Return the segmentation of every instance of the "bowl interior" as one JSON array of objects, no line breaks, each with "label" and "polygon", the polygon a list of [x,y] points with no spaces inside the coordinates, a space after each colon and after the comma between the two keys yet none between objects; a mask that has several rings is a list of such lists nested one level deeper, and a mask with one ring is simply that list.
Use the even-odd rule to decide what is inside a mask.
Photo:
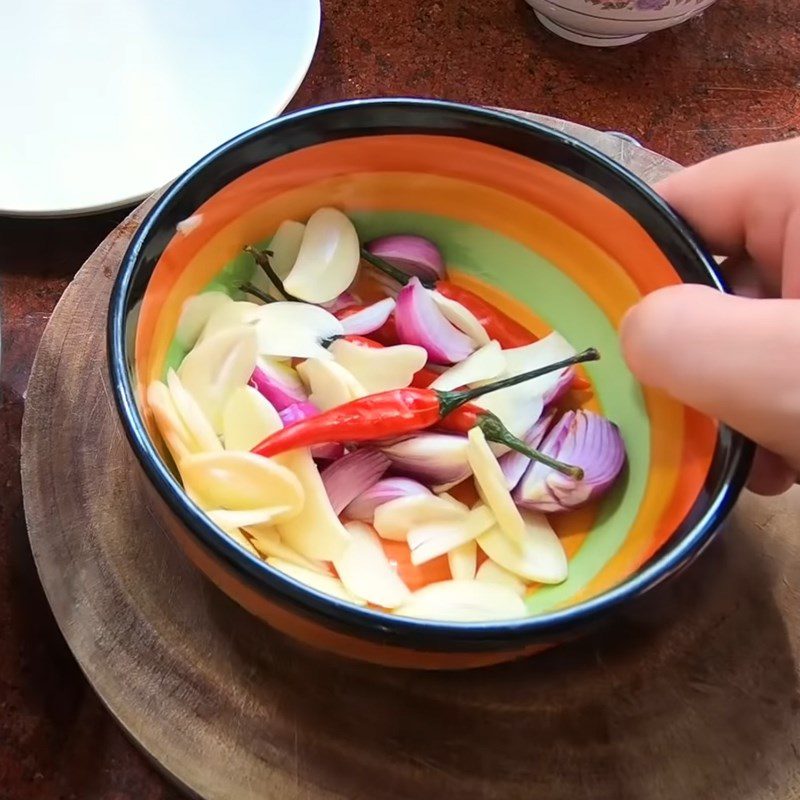
[{"label": "bowl interior", "polygon": [[[617,332],[623,314],[647,292],[686,280],[717,285],[698,254],[676,234],[676,222],[610,166],[576,154],[569,144],[540,141],[515,123],[479,135],[474,127],[399,133],[388,129],[352,128],[327,131],[307,125],[282,140],[270,161],[270,137],[231,162],[231,167],[196,185],[172,211],[171,227],[161,222],[138,257],[140,270],[134,280],[127,356],[138,399],[149,381],[160,378],[184,356],[172,339],[182,304],[191,295],[214,288],[232,292],[252,274],[252,260],[241,252],[244,244],[267,243],[280,222],[288,218],[303,220],[323,204],[339,207],[353,219],[363,239],[390,232],[412,232],[431,237],[443,249],[451,279],[474,290],[540,334],[556,328],[578,348],[597,346],[603,360],[586,368],[594,390],[588,406],[600,410],[621,427],[630,462],[624,479],[600,505],[552,519],[570,557],[570,576],[563,585],[537,588],[526,600],[533,616],[570,607],[619,585],[661,551],[679,546],[719,488],[721,433],[713,421],[636,382],[623,364]],[[144,421],[157,444],[155,429],[145,413]]]}]

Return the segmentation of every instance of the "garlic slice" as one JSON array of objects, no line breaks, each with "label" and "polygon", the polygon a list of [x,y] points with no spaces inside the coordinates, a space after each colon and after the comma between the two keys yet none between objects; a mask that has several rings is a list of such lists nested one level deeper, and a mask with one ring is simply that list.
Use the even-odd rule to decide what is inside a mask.
[{"label": "garlic slice", "polygon": [[306,230],[306,225],[294,220],[285,220],[279,226],[272,238],[268,248],[271,253],[270,263],[277,276],[283,280],[288,277],[296,261],[301,248],[301,244]]},{"label": "garlic slice", "polygon": [[360,245],[356,230],[349,218],[337,209],[324,207],[313,213],[307,223],[298,254],[290,273],[284,282],[286,290],[294,296],[311,303],[323,303],[332,300],[348,288],[355,278],[360,260]]},{"label": "garlic slice", "polygon": [[281,517],[286,518],[299,514],[304,505],[304,492],[300,481],[291,471],[274,460],[250,453],[223,451],[215,453],[199,453],[188,456],[181,461],[180,469],[184,483],[201,501],[204,508],[249,511],[268,508],[287,508]]},{"label": "garlic slice", "polygon": [[332,337],[344,335],[342,323],[333,315],[323,308],[307,303],[279,301],[258,307],[259,311],[256,327],[258,338],[258,351],[261,355],[288,358],[316,358],[324,360],[332,360],[332,355],[320,343]]},{"label": "garlic slice", "polygon": [[324,575],[280,558],[268,557],[265,562],[275,569],[303,584],[324,594],[358,605],[365,605],[364,601],[348,592],[340,580],[331,575]]},{"label": "garlic slice", "polygon": [[521,547],[510,541],[496,525],[478,538],[478,545],[490,559],[506,570],[528,581],[551,584],[562,583],[568,576],[568,561],[562,544],[544,515],[523,509],[524,531]]},{"label": "garlic slice", "polygon": [[194,441],[195,445],[192,449],[193,452],[213,452],[223,449],[220,441],[211,424],[193,397],[186,391],[174,370],[169,369],[167,379],[167,383],[174,406]]},{"label": "garlic slice", "polygon": [[147,403],[152,413],[161,436],[175,461],[176,465],[180,465],[183,459],[195,451],[196,445],[194,439],[176,409],[170,392],[167,386],[159,381],[153,381],[147,389]]},{"label": "garlic slice", "polygon": [[475,426],[468,433],[469,446],[467,456],[474,475],[476,487],[481,498],[492,511],[497,521],[497,525],[512,542],[522,546],[526,525],[510,493],[502,470],[490,448],[481,429]]},{"label": "garlic slice", "polygon": [[385,539],[397,541],[406,541],[408,531],[423,524],[464,522],[469,512],[464,508],[458,508],[451,502],[433,495],[414,495],[399,498],[380,505],[375,509],[373,525],[378,534]]},{"label": "garlic slice", "polygon": [[476,577],[477,557],[477,544],[474,539],[455,548],[448,553],[448,561],[452,578],[456,580],[471,580]]},{"label": "garlic slice", "polygon": [[[577,351],[559,332],[553,331],[545,337],[533,343],[519,347],[505,350],[504,354],[507,364],[506,372],[503,377],[512,377],[557,362],[575,355]],[[539,377],[520,385],[524,387],[528,394],[534,396],[543,396],[557,384],[563,375],[564,370],[559,370]],[[516,389],[520,387],[510,387]]]},{"label": "garlic slice", "polygon": [[415,373],[424,367],[427,361],[427,353],[424,348],[413,345],[399,345],[377,348],[364,347],[345,340],[336,340],[329,349],[336,362],[348,370],[369,394],[408,387]]},{"label": "garlic slice", "polygon": [[369,526],[361,522],[350,522],[346,526],[351,538],[347,546],[340,556],[332,561],[342,582],[348,591],[374,605],[390,609],[395,608],[405,602],[410,595],[409,590],[390,565],[378,538]]},{"label": "garlic slice", "polygon": [[495,518],[489,508],[482,504],[478,504],[464,518],[454,521],[428,522],[411,528],[406,535],[411,553],[411,563],[419,565],[446,554],[459,547],[475,539],[495,524]]},{"label": "garlic slice", "polygon": [[413,618],[454,622],[477,622],[518,618],[526,616],[526,608],[521,598],[508,587],[490,583],[474,581],[452,580],[431,584],[413,593],[407,602],[396,610],[396,614]]},{"label": "garlic slice", "polygon": [[258,525],[269,525],[282,518],[286,518],[292,515],[292,507],[285,505],[243,510],[213,509],[204,511],[215,524],[226,530]]},{"label": "garlic slice", "polygon": [[332,561],[341,555],[350,540],[350,535],[338,518],[331,505],[318,470],[308,449],[304,448],[282,454],[281,460],[297,477],[304,492],[305,502],[299,514],[292,519],[278,525],[278,533],[289,546],[307,558],[325,561]]},{"label": "garlic slice", "polygon": [[257,558],[261,558],[261,556],[247,537],[237,528],[233,528],[229,529],[225,529],[225,533],[241,547],[249,553]]},{"label": "garlic slice", "polygon": [[459,302],[445,296],[435,290],[430,293],[434,301],[445,318],[453,325],[472,339],[477,346],[482,346],[489,343],[490,339],[484,328],[475,315]]},{"label": "garlic slice", "polygon": [[222,424],[222,432],[226,450],[250,451],[265,438],[283,427],[279,414],[269,401],[251,386],[240,386],[232,392],[223,410]]},{"label": "garlic slice", "polygon": [[248,301],[232,301],[232,302],[220,304],[210,315],[198,338],[198,343],[201,343],[207,339],[221,332],[242,327],[254,326],[259,318],[259,312],[262,306]]},{"label": "garlic slice", "polygon": [[368,392],[350,372],[342,366],[334,361],[324,361],[317,359],[308,359],[297,366],[297,370],[309,390],[309,401],[318,407],[322,412],[356,399],[366,396]]},{"label": "garlic slice", "polygon": [[183,305],[175,333],[175,339],[178,345],[188,350],[194,346],[199,338],[211,315],[221,307],[234,302],[226,293],[217,291],[209,291],[188,298]]},{"label": "garlic slice", "polygon": [[478,569],[474,579],[477,581],[504,585],[513,591],[521,597],[525,596],[527,589],[525,582],[516,575],[502,567],[490,559],[487,559]]},{"label": "garlic slice", "polygon": [[506,360],[499,344],[495,339],[475,351],[463,361],[455,365],[444,372],[430,384],[429,388],[441,391],[450,391],[470,384],[487,381],[495,378],[506,370]]},{"label": "garlic slice", "polygon": [[221,331],[201,341],[190,351],[181,364],[177,372],[183,386],[192,396],[205,414],[217,434],[222,434],[222,410],[233,390],[247,383],[256,365],[256,335],[253,328],[240,327]]},{"label": "garlic slice", "polygon": [[323,562],[305,558],[282,541],[277,529],[268,523],[245,526],[245,531],[260,554],[266,557],[272,557],[281,559],[323,575],[330,576],[331,572],[328,566]]}]

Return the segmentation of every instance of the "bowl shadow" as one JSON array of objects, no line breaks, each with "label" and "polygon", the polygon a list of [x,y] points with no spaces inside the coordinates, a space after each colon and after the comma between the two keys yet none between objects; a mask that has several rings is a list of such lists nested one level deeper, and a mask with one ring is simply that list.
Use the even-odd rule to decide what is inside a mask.
[{"label": "bowl shadow", "polygon": [[515,664],[463,673],[421,673],[376,668],[317,654],[264,627],[215,590],[206,595],[208,618],[226,635],[231,657],[251,676],[252,716],[242,727],[262,732],[246,745],[279,768],[292,768],[305,784],[336,788],[343,796],[408,797],[530,798],[613,800],[652,798],[750,798],[770,783],[787,787],[797,764],[797,677],[792,642],[772,588],[781,580],[773,558],[739,511],[723,539],[717,541],[688,574],[652,593],[622,618],[582,640]]}]

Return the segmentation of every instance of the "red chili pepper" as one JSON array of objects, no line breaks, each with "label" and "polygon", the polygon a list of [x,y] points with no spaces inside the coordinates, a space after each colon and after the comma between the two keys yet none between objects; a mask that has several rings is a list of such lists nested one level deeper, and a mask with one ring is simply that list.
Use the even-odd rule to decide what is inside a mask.
[{"label": "red chili pepper", "polygon": [[[439,280],[434,283],[422,280],[423,285],[429,289],[434,289],[444,296],[458,302],[472,312],[484,328],[489,338],[497,340],[502,348],[511,348],[529,344],[537,340],[537,337],[521,324],[471,291],[445,280]],[[362,248],[362,257],[369,263],[404,285],[410,280],[410,276],[392,264]]]},{"label": "red chili pepper", "polygon": [[334,315],[338,320],[343,320],[367,308],[367,304],[355,304],[339,310]]},{"label": "red chili pepper", "polygon": [[[535,370],[473,389],[449,392],[412,387],[373,394],[331,409],[317,416],[296,422],[274,433],[253,448],[254,453],[268,458],[293,449],[331,442],[355,442],[387,439],[416,432],[437,424],[457,409],[490,392],[509,387],[575,364],[599,359],[596,349],[591,348],[575,356]],[[522,452],[530,455],[533,451],[509,433],[495,416],[485,412],[479,415],[479,423],[487,436],[494,436],[494,440],[524,448]],[[449,424],[458,424],[457,418]]]},{"label": "red chili pepper", "polygon": [[371,334],[373,338],[386,346],[390,346],[400,344],[394,317],[390,316],[382,326]]},{"label": "red chili pepper", "polygon": [[352,334],[348,334],[341,337],[341,338],[348,342],[367,349],[383,349],[383,345],[379,343],[361,335]]}]

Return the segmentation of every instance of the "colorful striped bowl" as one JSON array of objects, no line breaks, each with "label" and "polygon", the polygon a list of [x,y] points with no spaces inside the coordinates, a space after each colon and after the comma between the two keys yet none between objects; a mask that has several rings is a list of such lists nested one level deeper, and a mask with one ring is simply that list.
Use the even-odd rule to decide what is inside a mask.
[{"label": "colorful striped bowl", "polygon": [[[408,667],[461,668],[499,662],[547,647],[602,619],[686,566],[708,543],[736,500],[749,468],[750,447],[740,436],[661,394],[636,383],[622,361],[617,333],[624,312],[650,290],[684,281],[723,288],[713,262],[683,222],[638,179],[606,157],[562,133],[505,114],[436,101],[374,99],[305,110],[270,122],[231,140],[190,169],[167,190],[139,228],[121,265],[109,309],[109,354],[112,382],[120,419],[141,468],[153,509],[197,568],[245,608],[281,630],[318,647],[369,661]],[[530,618],[491,624],[449,624],[405,619],[345,604],[301,585],[241,550],[187,498],[162,456],[160,443],[140,404],[143,387],[182,355],[170,344],[183,300],[216,282],[240,279],[251,266],[240,255],[243,244],[268,240],[283,218],[305,219],[322,204],[345,209],[365,238],[405,230],[433,237],[443,249],[452,279],[477,291],[540,333],[556,327],[577,347],[598,346],[604,358],[587,371],[595,386],[596,405],[621,426],[630,453],[627,477],[601,505],[555,520],[570,558],[570,575],[565,584],[537,589],[527,598]]]}]

